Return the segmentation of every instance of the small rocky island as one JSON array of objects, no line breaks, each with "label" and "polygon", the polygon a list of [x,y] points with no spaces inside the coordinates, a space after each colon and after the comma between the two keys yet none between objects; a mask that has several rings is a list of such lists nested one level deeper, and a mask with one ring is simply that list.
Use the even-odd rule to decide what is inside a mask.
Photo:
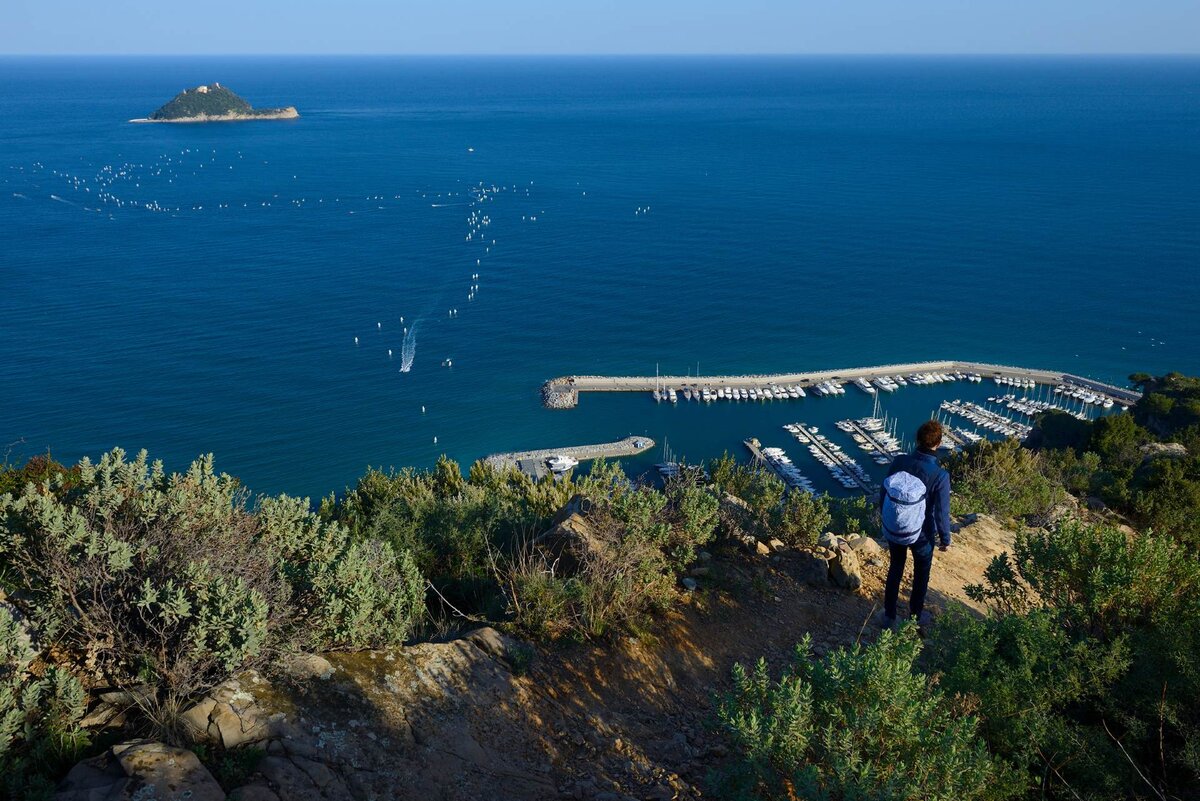
[{"label": "small rocky island", "polygon": [[162,122],[177,123],[227,121],[295,119],[300,116],[295,107],[254,109],[248,102],[226,87],[215,83],[184,90],[148,117],[130,120],[137,123],[149,123]]}]

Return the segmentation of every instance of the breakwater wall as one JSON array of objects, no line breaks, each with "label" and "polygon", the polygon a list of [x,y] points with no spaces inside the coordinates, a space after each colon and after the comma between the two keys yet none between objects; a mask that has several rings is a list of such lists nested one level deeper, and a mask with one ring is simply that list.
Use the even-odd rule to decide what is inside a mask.
[{"label": "breakwater wall", "polygon": [[541,390],[543,404],[550,409],[569,409],[577,406],[580,392],[648,392],[657,388],[708,387],[715,389],[723,387],[761,387],[771,383],[806,387],[826,381],[851,381],[860,377],[870,380],[878,377],[930,372],[960,372],[981,374],[985,380],[996,377],[1032,380],[1037,383],[1054,385],[1067,383],[1097,391],[1127,403],[1134,403],[1142,396],[1136,391],[1064,372],[976,362],[948,360],[898,364],[793,373],[696,376],[565,376],[546,381]]},{"label": "breakwater wall", "polygon": [[555,455],[565,455],[582,462],[603,457],[608,458],[635,455],[646,451],[655,445],[655,440],[644,436],[631,436],[615,442],[495,454],[485,457],[485,462],[499,468],[520,466],[528,462],[543,462]]}]

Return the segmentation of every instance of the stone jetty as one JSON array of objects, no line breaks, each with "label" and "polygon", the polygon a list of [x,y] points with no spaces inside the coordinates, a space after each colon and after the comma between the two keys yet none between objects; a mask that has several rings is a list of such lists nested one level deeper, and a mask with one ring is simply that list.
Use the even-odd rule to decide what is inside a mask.
[{"label": "stone jetty", "polygon": [[848,382],[861,377],[870,380],[877,377],[933,372],[953,372],[977,373],[988,379],[996,377],[1032,380],[1037,383],[1053,385],[1068,383],[1091,389],[1127,403],[1134,403],[1141,397],[1139,392],[1064,372],[984,363],[949,360],[848,368],[810,372],[746,375],[678,376],[564,376],[547,381],[541,389],[543,404],[549,409],[569,409],[577,406],[580,392],[649,392],[657,388],[742,387],[766,387],[769,383],[807,387],[826,381]]}]

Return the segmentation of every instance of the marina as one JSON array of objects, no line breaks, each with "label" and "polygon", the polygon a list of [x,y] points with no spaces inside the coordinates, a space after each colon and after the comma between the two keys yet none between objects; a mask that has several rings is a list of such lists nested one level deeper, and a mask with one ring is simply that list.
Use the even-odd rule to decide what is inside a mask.
[{"label": "marina", "polygon": [[644,392],[660,403],[766,400],[797,400],[809,396],[843,395],[849,383],[868,395],[891,394],[911,384],[923,385],[963,381],[975,383],[991,380],[997,385],[1032,390],[1038,387],[1051,387],[1053,392],[1077,399],[1084,409],[1110,409],[1116,406],[1127,407],[1141,397],[1139,392],[1063,372],[963,361],[935,361],[786,374],[705,376],[566,376],[547,381],[542,388],[542,401],[547,408],[566,409],[577,407],[581,392]]},{"label": "marina", "polygon": [[1032,430],[1032,426],[1013,420],[975,403],[956,401],[944,401],[941,405],[941,410],[968,420],[978,426],[1007,437],[1014,437],[1024,440]]},{"label": "marina", "polygon": [[848,490],[860,490],[869,495],[873,494],[877,488],[865,470],[850,456],[842,451],[842,447],[832,442],[820,432],[818,427],[799,422],[785,425],[784,429],[790,433],[800,442],[806,445],[813,457],[824,465],[836,481]]},{"label": "marina", "polygon": [[867,451],[876,464],[887,465],[898,455],[903,452],[903,445],[893,434],[888,432],[886,421],[876,416],[854,420],[842,420],[837,423],[838,428],[850,435],[862,450]]},{"label": "marina", "polygon": [[564,475],[580,463],[600,458],[611,458],[643,454],[655,445],[654,440],[644,436],[629,436],[624,439],[607,443],[495,454],[485,457],[484,462],[497,468],[515,467],[533,479],[538,480],[551,475]]},{"label": "marina", "polygon": [[764,464],[782,480],[789,490],[800,490],[815,495],[817,491],[811,480],[804,476],[782,449],[777,447],[763,447],[760,441],[756,438],[750,438],[743,443],[757,462]]}]

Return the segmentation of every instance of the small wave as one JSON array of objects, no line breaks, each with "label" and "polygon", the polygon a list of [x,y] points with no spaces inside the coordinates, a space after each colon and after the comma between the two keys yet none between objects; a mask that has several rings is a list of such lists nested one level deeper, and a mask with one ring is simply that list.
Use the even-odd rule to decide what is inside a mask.
[{"label": "small wave", "polygon": [[29,200],[27,199],[30,199],[26,196],[22,194],[17,192],[12,193],[13,197]]}]

